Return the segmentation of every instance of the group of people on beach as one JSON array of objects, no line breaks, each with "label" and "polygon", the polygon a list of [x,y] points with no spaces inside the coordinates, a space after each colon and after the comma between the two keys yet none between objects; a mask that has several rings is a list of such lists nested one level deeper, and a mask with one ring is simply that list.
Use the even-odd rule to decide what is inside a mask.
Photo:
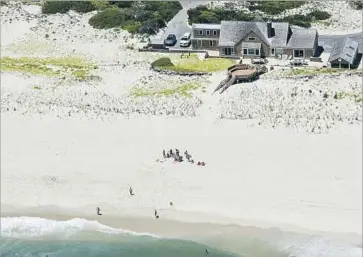
[{"label": "group of people on beach", "polygon": [[[165,159],[169,158],[173,158],[174,160],[174,162],[183,162],[183,156],[181,156],[179,150],[177,149],[175,149],[175,153],[171,148],[169,151],[165,151],[165,149],[163,149],[163,158]],[[187,160],[189,162],[193,164],[195,163],[193,157],[192,159],[192,155],[188,153],[187,149],[184,153],[185,157]],[[204,166],[206,165],[205,162],[202,162],[198,161],[197,164],[199,166]]]}]

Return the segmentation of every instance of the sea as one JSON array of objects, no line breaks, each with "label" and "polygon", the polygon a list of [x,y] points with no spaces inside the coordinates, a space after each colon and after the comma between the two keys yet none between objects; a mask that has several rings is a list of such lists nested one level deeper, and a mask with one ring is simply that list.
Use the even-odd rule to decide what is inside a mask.
[{"label": "sea", "polygon": [[362,257],[362,247],[335,242],[325,238],[311,235],[295,235],[289,234],[279,235],[279,240],[274,239],[269,243],[265,241],[259,241],[252,237],[225,237],[221,235],[215,245],[231,242],[239,246],[240,252],[223,250],[213,246],[211,242],[206,245],[187,240],[164,238],[156,235],[145,233],[138,233],[127,230],[113,228],[99,223],[100,222],[76,218],[65,221],[59,221],[34,217],[1,217],[0,257],[123,257],[240,257],[358,257]]}]

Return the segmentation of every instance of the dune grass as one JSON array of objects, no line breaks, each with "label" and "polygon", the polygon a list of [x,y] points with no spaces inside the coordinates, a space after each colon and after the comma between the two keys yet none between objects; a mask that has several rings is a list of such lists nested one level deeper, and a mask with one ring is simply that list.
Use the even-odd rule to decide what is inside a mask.
[{"label": "dune grass", "polygon": [[296,76],[313,75],[326,74],[330,74],[339,73],[347,71],[346,69],[330,68],[294,68],[283,72],[283,75],[288,76]]},{"label": "dune grass", "polygon": [[341,99],[349,99],[357,103],[363,103],[363,96],[362,92],[348,92],[343,91],[339,92],[336,92],[334,96],[334,99],[338,100]]},{"label": "dune grass", "polygon": [[28,73],[36,75],[40,75],[52,77],[53,76],[71,76],[77,79],[82,80],[86,79],[89,76],[90,70],[94,69],[97,67],[82,58],[78,57],[51,58],[40,58],[24,57],[18,58],[3,57],[1,60],[1,71],[19,72]]},{"label": "dune grass", "polygon": [[181,85],[174,88],[167,89],[153,90],[148,90],[140,88],[136,88],[132,89],[131,94],[132,96],[137,97],[142,97],[155,96],[159,97],[164,96],[181,95],[187,97],[191,97],[193,96],[192,91],[194,91],[202,87],[202,84],[194,83],[186,83]]},{"label": "dune grass", "polygon": [[[227,68],[235,64],[235,60],[219,58],[209,58],[202,60],[195,54],[191,54],[190,56],[186,55],[183,56],[179,55],[175,56],[175,55],[170,58],[161,58],[155,61],[154,63],[157,68],[173,71],[182,72],[215,72],[220,71],[227,70]],[[164,60],[163,62],[159,62],[159,60]],[[169,59],[169,62],[165,61],[165,60]]]}]

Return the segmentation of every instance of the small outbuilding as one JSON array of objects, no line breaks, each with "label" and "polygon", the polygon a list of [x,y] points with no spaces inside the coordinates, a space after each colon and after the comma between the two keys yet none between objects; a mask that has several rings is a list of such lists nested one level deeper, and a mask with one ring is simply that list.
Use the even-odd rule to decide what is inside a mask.
[{"label": "small outbuilding", "polygon": [[356,41],[350,38],[344,38],[344,39],[336,43],[333,48],[328,61],[329,61],[331,67],[334,68],[356,68],[357,64],[356,65],[358,54],[358,49],[359,43]]}]

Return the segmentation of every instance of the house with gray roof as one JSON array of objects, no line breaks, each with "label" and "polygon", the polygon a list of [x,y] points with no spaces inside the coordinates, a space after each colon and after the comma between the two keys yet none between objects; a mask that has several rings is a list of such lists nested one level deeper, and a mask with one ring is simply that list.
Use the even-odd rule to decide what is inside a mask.
[{"label": "house with gray roof", "polygon": [[330,63],[331,67],[344,68],[353,68],[357,65],[356,62],[358,54],[358,49],[359,43],[356,41],[350,38],[345,38],[342,40],[337,42],[334,46],[331,52],[328,62]]},{"label": "house with gray roof", "polygon": [[308,29],[292,26],[288,23],[284,22],[242,21],[221,21],[221,24],[192,24],[192,45],[193,49],[215,50],[219,51],[219,56],[225,56],[249,58],[272,57],[285,54],[294,58],[299,58],[303,59],[311,57],[316,53],[318,45],[318,33],[316,29]]}]

